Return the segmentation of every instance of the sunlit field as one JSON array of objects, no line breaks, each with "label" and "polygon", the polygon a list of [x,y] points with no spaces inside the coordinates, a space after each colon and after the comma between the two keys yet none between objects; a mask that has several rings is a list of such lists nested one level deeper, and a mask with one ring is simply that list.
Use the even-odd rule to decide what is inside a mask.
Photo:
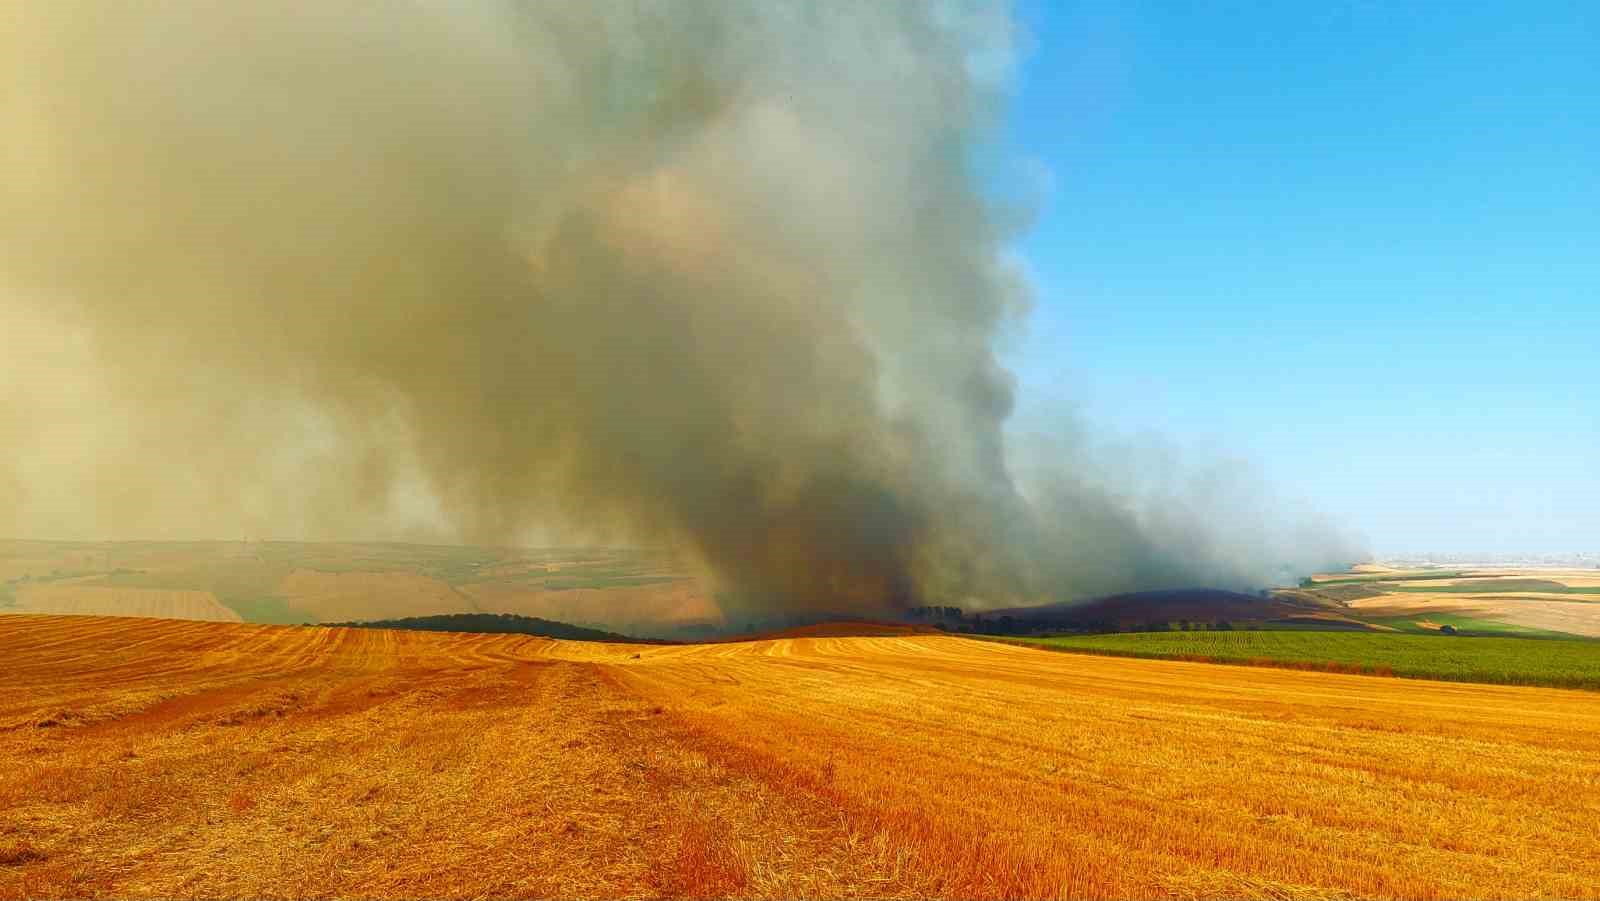
[{"label": "sunlit field", "polygon": [[689,646],[601,645],[512,636],[20,615],[0,618],[0,896],[789,897],[1595,897],[1600,891],[1600,707],[1592,693],[1064,654],[947,636],[800,638]]}]

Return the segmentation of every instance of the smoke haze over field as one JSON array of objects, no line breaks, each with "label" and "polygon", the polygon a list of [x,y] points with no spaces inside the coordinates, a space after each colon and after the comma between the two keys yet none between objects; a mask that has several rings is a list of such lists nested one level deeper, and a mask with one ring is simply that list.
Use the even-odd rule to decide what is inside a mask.
[{"label": "smoke haze over field", "polygon": [[1023,452],[1006,445],[1013,381],[997,360],[996,338],[1027,311],[1027,284],[1005,261],[1006,223],[980,193],[970,156],[998,115],[1012,32],[1005,12],[930,4],[199,4],[125,5],[18,2],[0,30],[0,207],[0,443],[0,528],[25,537],[397,537],[499,542],[558,532],[669,542],[700,563],[733,608],[874,609],[909,603],[999,603],[1198,583],[1242,588],[1351,557],[1332,530],[1278,510],[1248,478],[1152,478],[1179,469],[1110,463],[1070,428]]}]

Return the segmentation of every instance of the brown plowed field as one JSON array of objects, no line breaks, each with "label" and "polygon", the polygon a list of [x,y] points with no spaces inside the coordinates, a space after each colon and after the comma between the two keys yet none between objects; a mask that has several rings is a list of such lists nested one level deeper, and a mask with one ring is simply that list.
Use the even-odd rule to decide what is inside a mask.
[{"label": "brown plowed field", "polygon": [[1585,693],[1070,655],[944,636],[826,637],[694,646],[597,645],[526,638],[76,617],[0,616],[0,896],[632,897],[637,896],[1596,897],[1600,886],[1600,703]]}]

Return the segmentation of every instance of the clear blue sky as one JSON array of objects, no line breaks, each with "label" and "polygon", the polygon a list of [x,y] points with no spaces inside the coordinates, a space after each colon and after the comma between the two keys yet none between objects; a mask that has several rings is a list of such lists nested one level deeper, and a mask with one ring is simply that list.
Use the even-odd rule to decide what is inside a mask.
[{"label": "clear blue sky", "polygon": [[1600,3],[1058,3],[1024,0],[1016,10],[1030,40],[1016,75],[1004,146],[1014,165],[1014,191],[1042,195],[1036,223],[1016,244],[1035,281],[1038,306],[1010,361],[1022,379],[1022,418],[1064,400],[1114,435],[1154,434],[1199,451],[1253,461],[1277,489],[1340,519],[1377,551],[1600,552]]}]

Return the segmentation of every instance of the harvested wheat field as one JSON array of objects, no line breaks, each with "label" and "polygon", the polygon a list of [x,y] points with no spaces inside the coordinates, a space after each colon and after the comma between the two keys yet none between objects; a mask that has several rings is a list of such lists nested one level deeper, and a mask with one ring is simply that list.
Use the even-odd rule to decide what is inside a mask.
[{"label": "harvested wheat field", "polygon": [[98,618],[0,616],[0,896],[327,897],[959,896],[964,897],[1597,897],[1600,882],[1600,699],[1588,693],[1070,655],[944,636],[821,637],[696,646],[634,646],[558,642],[539,638]]},{"label": "harvested wheat field", "polygon": [[240,622],[239,614],[220,603],[211,592],[194,590],[173,590],[91,586],[68,582],[27,585],[17,592],[17,602],[14,608],[0,612],[161,618],[223,622]]}]

